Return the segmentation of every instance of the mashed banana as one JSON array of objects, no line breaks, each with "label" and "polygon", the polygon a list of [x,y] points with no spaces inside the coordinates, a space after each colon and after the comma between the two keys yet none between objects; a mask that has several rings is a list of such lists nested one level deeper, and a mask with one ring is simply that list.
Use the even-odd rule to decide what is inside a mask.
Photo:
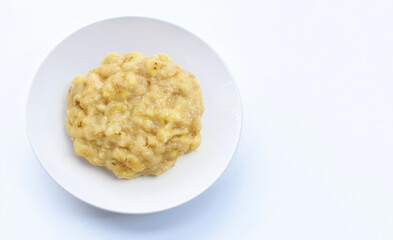
[{"label": "mashed banana", "polygon": [[67,95],[66,118],[66,128],[69,135],[74,142],[74,147],[76,154],[84,157],[92,164],[105,167],[110,170],[119,178],[133,178],[143,175],[160,175],[172,167],[179,156],[195,150],[200,144],[201,117],[204,110],[202,95],[199,83],[192,73],[184,71],[165,54],[157,54],[150,58],[140,53],[129,53],[122,55],[115,53],[110,53],[104,59],[101,64],[86,75],[79,75],[73,81]]}]

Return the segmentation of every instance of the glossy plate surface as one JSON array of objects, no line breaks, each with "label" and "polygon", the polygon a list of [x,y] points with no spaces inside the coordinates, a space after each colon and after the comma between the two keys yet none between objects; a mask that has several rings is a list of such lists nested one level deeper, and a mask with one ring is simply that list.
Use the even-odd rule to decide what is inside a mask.
[{"label": "glossy plate surface", "polygon": [[[26,108],[26,127],[31,144],[38,159],[50,176],[67,191],[81,200],[94,206],[114,212],[140,214],[160,211],[174,207],[191,200],[212,185],[224,171],[230,162],[236,149],[240,137],[242,117],[241,101],[235,83],[226,67],[213,50],[196,36],[181,28],[172,24],[158,20],[138,17],[125,17],[101,21],[82,28],[63,40],[48,56],[39,68],[31,85]],[[120,180],[104,168],[91,165],[88,161],[77,156],[74,152],[72,143],[65,129],[65,115],[66,96],[69,86],[76,75],[86,73],[97,66],[105,55],[113,51],[123,54],[127,52],[141,52],[149,56],[159,53],[165,53],[184,69],[194,73],[201,85],[204,99],[205,109],[202,119],[202,143],[195,152],[181,156],[174,167],[159,177],[142,177],[130,180]]]}]

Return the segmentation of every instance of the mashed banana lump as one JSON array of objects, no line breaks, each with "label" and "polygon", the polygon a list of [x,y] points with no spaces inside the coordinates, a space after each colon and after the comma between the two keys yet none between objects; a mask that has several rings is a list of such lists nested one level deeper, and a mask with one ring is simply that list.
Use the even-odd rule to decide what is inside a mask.
[{"label": "mashed banana lump", "polygon": [[96,166],[104,166],[115,174],[119,178],[133,178],[143,175],[160,175],[172,167],[179,156],[195,150],[201,144],[201,118],[204,108],[201,89],[197,80],[192,73],[185,71],[165,54],[157,54],[152,57],[148,57],[141,53],[127,53],[123,55],[111,53],[106,56],[98,67],[90,71],[85,75],[79,75],[73,81],[67,95],[66,116],[66,129],[74,144],[75,152]]}]

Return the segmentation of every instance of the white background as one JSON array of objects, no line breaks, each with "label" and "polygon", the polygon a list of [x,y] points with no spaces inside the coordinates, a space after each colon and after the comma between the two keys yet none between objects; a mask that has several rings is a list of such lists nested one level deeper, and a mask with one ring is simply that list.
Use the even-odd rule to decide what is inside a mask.
[{"label": "white background", "polygon": [[[285,1],[281,0],[261,1],[61,1],[22,1],[0,0],[0,83],[1,130],[0,136],[0,239],[285,239],[393,239],[393,6],[392,1]],[[60,188],[44,171],[34,156],[27,139],[24,124],[24,108],[29,85],[36,70],[45,57],[56,44],[74,31],[86,25],[105,18],[130,15],[154,17],[174,23],[191,31],[211,45],[223,59],[235,77],[243,100],[244,122],[241,142],[232,163],[224,174],[210,189],[194,200],[174,209],[159,213],[146,215],[119,215],[97,209],[79,201]]]}]

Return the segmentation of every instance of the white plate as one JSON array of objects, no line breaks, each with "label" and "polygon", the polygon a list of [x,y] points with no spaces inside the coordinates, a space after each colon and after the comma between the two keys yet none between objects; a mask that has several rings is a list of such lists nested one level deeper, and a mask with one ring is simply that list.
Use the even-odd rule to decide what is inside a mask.
[{"label": "white plate", "polygon": [[[191,200],[212,185],[224,171],[230,162],[236,149],[241,130],[242,112],[240,99],[236,85],[224,64],[213,50],[196,36],[181,28],[172,24],[158,20],[138,17],[125,17],[101,21],[80,29],[61,42],[49,55],[41,65],[33,80],[28,98],[26,113],[26,125],[29,138],[35,153],[44,168],[57,183],[70,193],[81,200],[94,206],[114,212],[135,214],[156,212],[174,207]],[[141,52],[151,56],[157,53],[166,53],[184,69],[195,74],[201,85],[204,99],[205,109],[202,119],[202,142],[197,151],[181,156],[174,167],[159,177],[142,177],[131,180],[118,180],[113,174],[102,167],[93,166],[86,160],[76,156],[70,139],[65,129],[65,117],[66,93],[74,77],[79,74],[85,74],[100,63],[104,56],[113,51],[122,54],[128,52]]]}]

